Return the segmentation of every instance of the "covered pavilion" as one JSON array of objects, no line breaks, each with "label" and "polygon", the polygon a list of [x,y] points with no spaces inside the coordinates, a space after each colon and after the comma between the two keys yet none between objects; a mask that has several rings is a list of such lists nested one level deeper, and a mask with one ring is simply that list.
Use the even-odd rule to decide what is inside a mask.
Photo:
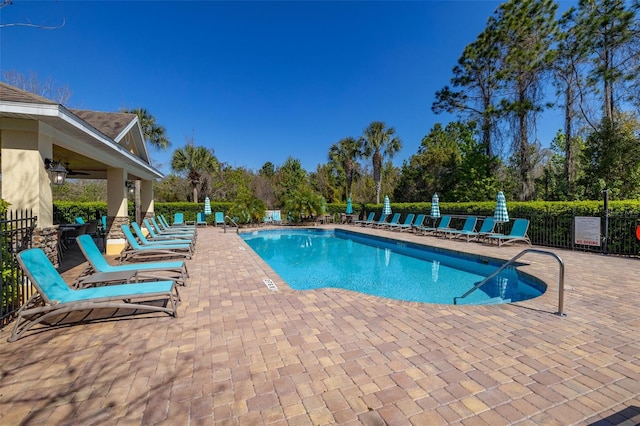
[{"label": "covered pavilion", "polygon": [[100,112],[70,109],[54,101],[0,82],[0,159],[2,176],[1,197],[11,204],[10,208],[15,210],[30,209],[37,218],[37,226],[34,232],[34,245],[43,247],[53,261],[57,260],[57,226],[54,222],[52,186],[55,182],[54,169],[62,167],[71,177],[85,179],[107,179],[107,222],[105,250],[107,254],[118,254],[126,244],[119,225],[129,222],[127,207],[127,182],[140,181],[140,211],[144,217],[154,214],[153,181],[163,177],[162,173],[151,165],[139,119],[136,114]]}]

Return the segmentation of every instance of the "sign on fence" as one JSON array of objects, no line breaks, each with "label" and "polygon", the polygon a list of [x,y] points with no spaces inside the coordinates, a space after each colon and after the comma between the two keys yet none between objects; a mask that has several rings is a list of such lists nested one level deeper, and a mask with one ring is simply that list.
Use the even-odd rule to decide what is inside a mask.
[{"label": "sign on fence", "polygon": [[579,245],[600,246],[601,244],[601,218],[597,217],[575,217],[575,223],[574,242]]}]

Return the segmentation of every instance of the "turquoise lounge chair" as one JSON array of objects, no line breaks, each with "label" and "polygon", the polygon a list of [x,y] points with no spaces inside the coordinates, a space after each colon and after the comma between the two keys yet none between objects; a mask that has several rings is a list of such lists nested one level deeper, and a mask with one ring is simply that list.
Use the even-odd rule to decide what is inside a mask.
[{"label": "turquoise lounge chair", "polygon": [[380,218],[376,221],[373,221],[363,225],[366,227],[378,227],[387,223],[386,218],[387,220],[388,215],[381,214]]},{"label": "turquoise lounge chair", "polygon": [[437,233],[445,230],[450,229],[449,226],[452,218],[448,215],[443,215],[440,219],[440,221],[436,227],[432,227],[424,226],[416,227],[416,232],[422,232],[424,236],[428,233],[438,234]]},{"label": "turquoise lounge chair", "polygon": [[223,212],[217,211],[219,212],[215,212],[214,217],[214,225],[217,226],[223,226],[225,225],[225,221],[224,212]]},{"label": "turquoise lounge chair", "polygon": [[203,212],[199,212],[197,213],[196,222],[196,226],[207,226],[207,222],[205,213]]},{"label": "turquoise lounge chair", "polygon": [[272,219],[273,211],[269,210],[266,210],[265,213],[263,220],[263,224],[268,225],[272,224],[273,218]]},{"label": "turquoise lounge chair", "polygon": [[174,219],[172,225],[173,226],[185,226],[186,224],[186,222],[184,220],[184,214],[181,212],[176,212],[174,215]]},{"label": "turquoise lounge chair", "polygon": [[418,214],[412,225],[409,230],[413,232],[418,228],[424,226],[423,224],[426,217],[426,215],[424,214]]},{"label": "turquoise lounge chair", "polygon": [[142,246],[154,246],[163,245],[180,246],[184,246],[188,245],[193,253],[194,247],[193,242],[188,240],[182,239],[166,239],[155,241],[148,240],[137,223],[132,221],[131,228],[133,228],[134,232]]},{"label": "turquoise lounge chair", "polygon": [[184,215],[182,212],[178,212],[174,214],[174,218],[173,222],[170,226],[170,228],[185,229],[194,229],[195,227],[195,222],[188,222],[184,219]]},{"label": "turquoise lounge chair", "polygon": [[195,241],[195,234],[191,233],[184,233],[180,232],[159,234],[156,231],[157,228],[152,225],[148,219],[144,219],[143,222],[145,226],[149,233],[148,239],[159,241],[170,239],[177,239],[182,240],[186,243],[191,241]]},{"label": "turquoise lounge chair", "polygon": [[466,218],[462,228],[460,229],[446,229],[441,231],[442,235],[449,239],[456,238],[462,235],[474,232],[476,227],[477,219],[475,216],[470,216]]},{"label": "turquoise lounge chair", "polygon": [[83,218],[81,217],[77,217],[74,219],[76,224],[81,224],[79,225],[85,224],[85,222]]},{"label": "turquoise lounge chair", "polygon": [[154,224],[156,232],[161,235],[172,235],[191,236],[194,240],[197,235],[197,231],[195,227],[172,227],[166,223],[166,219],[161,215],[159,215],[157,222],[155,217],[151,217],[151,222]]},{"label": "turquoise lounge chair", "polygon": [[496,234],[487,236],[489,242],[497,241],[499,246],[499,247],[506,244],[514,243],[521,241],[526,243],[530,246],[532,245],[527,233],[529,225],[529,220],[525,219],[515,219],[514,223],[510,232],[508,235]]},{"label": "turquoise lounge chair", "polygon": [[[31,248],[17,254],[17,261],[27,277],[36,290],[33,296],[19,309],[17,318],[13,329],[8,341],[14,341],[23,336],[25,332],[37,325],[66,313],[85,310],[105,308],[112,309],[125,309],[164,312],[176,317],[177,313],[178,296],[175,282],[170,280],[140,283],[118,284],[79,289],[73,289],[67,285],[41,248]],[[158,300],[164,300],[165,304],[157,304]]]},{"label": "turquoise lounge chair", "polygon": [[183,232],[176,230],[174,232],[166,231],[162,231],[156,221],[153,217],[150,219],[144,219],[142,222],[149,232],[149,236],[146,238],[152,240],[161,241],[166,239],[173,240],[184,240],[185,242],[194,241],[195,243],[196,237],[196,232]]},{"label": "turquoise lounge chair", "polygon": [[279,210],[274,210],[273,212],[272,219],[273,223],[277,225],[281,225],[282,223],[281,211]]},{"label": "turquoise lounge chair", "polygon": [[353,221],[353,224],[356,224],[361,226],[365,226],[374,222],[375,212],[370,212],[366,220],[357,220]]},{"label": "turquoise lounge chair", "polygon": [[492,217],[486,217],[483,222],[479,231],[465,234],[467,241],[468,242],[472,240],[478,240],[486,238],[491,235],[498,235],[494,232],[495,224],[495,219]]},{"label": "turquoise lounge chair", "polygon": [[399,213],[395,213],[389,222],[385,222],[381,224],[377,224],[376,226],[382,228],[388,228],[397,224],[400,218],[401,214]]},{"label": "turquoise lounge chair", "polygon": [[412,228],[414,217],[415,219],[415,214],[411,213],[405,217],[405,221],[401,223],[391,224],[388,225],[388,228],[392,230],[401,230],[399,231],[410,229]]},{"label": "turquoise lounge chair", "polygon": [[191,245],[187,244],[183,245],[173,244],[175,245],[163,245],[143,246],[137,241],[128,225],[124,224],[121,227],[128,244],[129,249],[125,248],[121,253],[119,259],[119,263],[135,260],[154,260],[180,257],[190,259],[192,255]]},{"label": "turquoise lounge chair", "polygon": [[148,277],[165,280],[170,279],[181,285],[186,285],[186,280],[189,277],[185,261],[155,262],[132,263],[121,265],[112,265],[108,263],[91,237],[87,235],[81,235],[77,241],[79,246],[84,256],[88,260],[88,265],[80,275],[78,282],[80,283],[83,277],[92,272],[101,273],[108,273],[128,271],[134,271],[143,273],[144,277]]}]

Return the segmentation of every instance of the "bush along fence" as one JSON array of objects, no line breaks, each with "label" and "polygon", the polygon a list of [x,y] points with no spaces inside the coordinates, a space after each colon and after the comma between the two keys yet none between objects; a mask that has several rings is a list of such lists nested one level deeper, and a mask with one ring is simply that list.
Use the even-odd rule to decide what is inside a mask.
[{"label": "bush along fence", "polygon": [[[640,201],[627,201],[604,202],[600,201],[558,202],[507,202],[510,219],[519,218],[529,219],[530,223],[528,233],[533,245],[606,254],[640,257]],[[466,216],[473,215],[480,217],[494,216],[495,202],[444,203],[440,202],[440,214],[448,214],[456,217],[452,222],[453,227],[461,224]],[[599,244],[576,244],[576,222],[582,218],[590,218],[599,221]],[[404,215],[410,213],[419,213],[430,214],[430,203],[392,203],[392,212]],[[383,204],[355,204],[354,212],[364,218],[371,211],[376,212],[376,218],[381,212]],[[511,230],[508,223],[500,231],[507,233]],[[344,204],[339,208],[345,208]]]},{"label": "bush along fence", "polygon": [[[640,201],[612,201],[605,207],[601,201],[557,202],[517,202],[506,200],[510,218],[524,218],[530,220],[529,235],[534,245],[600,253],[640,257],[640,242],[636,236],[636,231],[640,223]],[[458,215],[460,223],[467,214],[482,217],[494,216],[495,201],[452,203],[440,202],[441,214]],[[93,215],[106,213],[106,203],[63,203],[55,202],[55,216],[70,221],[76,216],[86,216],[91,219]],[[600,218],[600,245],[575,244],[575,229],[576,219],[581,217]],[[197,212],[204,211],[204,203],[155,203],[155,214],[163,214],[170,220],[175,212],[183,212],[186,220],[195,220]],[[422,203],[392,203],[392,212],[404,215],[409,213],[430,215],[431,202]],[[379,215],[382,209],[382,204],[366,204],[353,202],[354,213],[363,218],[372,211]],[[330,203],[326,205],[327,213],[336,217],[346,209],[346,203]],[[211,211],[228,211],[233,203],[211,201]],[[510,232],[509,224],[502,228],[502,232]],[[130,202],[130,217],[133,217],[133,207]],[[208,215],[207,219],[210,223],[214,218]]]},{"label": "bush along fence", "polygon": [[0,326],[4,326],[10,321],[21,306],[32,296],[33,292],[15,258],[15,254],[32,246],[33,234],[36,223],[36,219],[30,210],[18,211],[8,211],[0,214],[0,263],[1,267],[0,286]]}]

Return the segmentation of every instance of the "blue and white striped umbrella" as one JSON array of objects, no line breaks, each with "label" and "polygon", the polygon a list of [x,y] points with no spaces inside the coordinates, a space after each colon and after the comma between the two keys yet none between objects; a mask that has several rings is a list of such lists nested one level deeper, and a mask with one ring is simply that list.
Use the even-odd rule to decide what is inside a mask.
[{"label": "blue and white striped umbrella", "polygon": [[434,218],[438,218],[440,217],[439,200],[437,193],[433,195],[432,200],[430,215],[430,217]]},{"label": "blue and white striped umbrella", "polygon": [[208,196],[205,198],[205,202],[204,211],[205,215],[211,215],[212,213],[211,209],[210,200]]},{"label": "blue and white striped umbrella", "polygon": [[385,196],[384,201],[382,212],[383,215],[388,215],[392,214],[392,212],[389,197],[387,196]]},{"label": "blue and white striped umbrella", "polygon": [[350,197],[347,200],[346,210],[346,214],[352,214],[353,212],[352,201]]},{"label": "blue and white striped umbrella", "polygon": [[494,216],[494,220],[497,222],[509,222],[509,218],[507,209],[506,204],[506,199],[502,191],[500,191],[497,196],[497,202],[495,211]]}]

